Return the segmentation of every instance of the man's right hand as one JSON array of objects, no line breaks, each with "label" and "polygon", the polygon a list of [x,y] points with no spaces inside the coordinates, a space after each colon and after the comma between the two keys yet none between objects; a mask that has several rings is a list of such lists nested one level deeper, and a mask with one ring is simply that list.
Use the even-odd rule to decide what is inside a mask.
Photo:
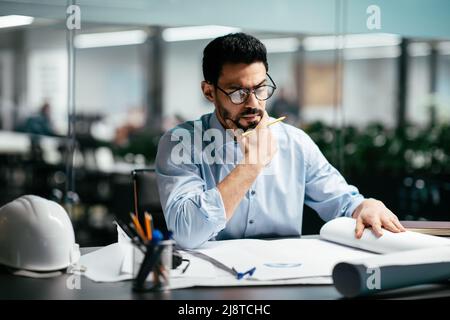
[{"label": "man's right hand", "polygon": [[243,164],[253,164],[263,167],[269,164],[278,150],[278,147],[276,139],[267,126],[270,118],[265,110],[263,117],[258,125],[251,134],[244,137],[240,134],[236,135],[244,155]]},{"label": "man's right hand", "polygon": [[276,140],[267,126],[269,115],[265,112],[261,121],[252,133],[245,137],[242,137],[242,131],[237,129],[232,121],[226,120],[229,128],[235,129],[235,134],[243,152],[245,158],[217,185],[218,189],[222,197],[225,209],[227,220],[231,219],[236,208],[259,175],[265,166],[272,160],[278,149]]}]

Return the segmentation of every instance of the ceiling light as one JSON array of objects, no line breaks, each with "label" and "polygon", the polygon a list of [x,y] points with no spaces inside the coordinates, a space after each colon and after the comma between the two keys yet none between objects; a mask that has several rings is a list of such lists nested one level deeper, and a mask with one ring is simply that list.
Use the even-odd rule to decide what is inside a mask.
[{"label": "ceiling light", "polygon": [[162,37],[164,40],[169,42],[194,40],[215,38],[221,36],[231,33],[239,32],[242,29],[232,27],[213,25],[207,25],[203,26],[180,27],[172,28],[166,28],[162,33]]},{"label": "ceiling light", "polygon": [[7,16],[0,16],[0,28],[6,28],[19,26],[28,25],[32,23],[34,19],[34,18],[29,16],[15,15],[9,15]]},{"label": "ceiling light", "polygon": [[298,39],[293,37],[288,37],[290,38],[283,38],[263,39],[261,40],[262,42],[266,47],[268,53],[275,53],[294,52],[298,50],[300,43]]},{"label": "ceiling light", "polygon": [[74,41],[75,47],[80,48],[85,48],[104,47],[115,46],[132,45],[141,44],[145,42],[147,38],[147,33],[142,30],[129,30],[131,31],[108,32],[104,33],[100,33],[84,34],[76,35]]}]

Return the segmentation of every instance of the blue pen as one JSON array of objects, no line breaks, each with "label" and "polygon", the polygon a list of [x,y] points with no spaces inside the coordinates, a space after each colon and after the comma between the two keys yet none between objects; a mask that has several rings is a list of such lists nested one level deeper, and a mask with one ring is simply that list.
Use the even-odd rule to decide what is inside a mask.
[{"label": "blue pen", "polygon": [[236,276],[238,280],[240,280],[246,275],[252,276],[256,270],[256,267],[254,267],[245,272],[239,272],[233,267],[232,269]]}]

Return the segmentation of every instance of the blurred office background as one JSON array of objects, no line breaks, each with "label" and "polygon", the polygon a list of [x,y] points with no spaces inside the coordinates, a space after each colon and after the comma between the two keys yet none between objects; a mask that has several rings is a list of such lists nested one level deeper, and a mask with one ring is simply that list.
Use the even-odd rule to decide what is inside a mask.
[{"label": "blurred office background", "polygon": [[[308,132],[332,164],[366,196],[380,199],[403,220],[450,220],[450,2],[446,0],[327,0],[201,1],[94,0],[86,1],[19,0],[0,2],[0,206],[24,194],[36,194],[59,202],[67,208],[75,227],[77,240],[82,246],[107,244],[115,240],[113,218],[126,215],[134,209],[130,170],[152,167],[159,138],[163,132],[180,122],[213,111],[213,107],[203,97],[200,91],[202,50],[213,37],[242,30],[262,39],[268,49],[269,71],[279,88],[267,104],[272,116],[287,115],[290,123]],[[322,222],[306,207],[303,229],[305,234],[317,232]],[[77,15],[81,18],[79,29],[73,29]]]}]

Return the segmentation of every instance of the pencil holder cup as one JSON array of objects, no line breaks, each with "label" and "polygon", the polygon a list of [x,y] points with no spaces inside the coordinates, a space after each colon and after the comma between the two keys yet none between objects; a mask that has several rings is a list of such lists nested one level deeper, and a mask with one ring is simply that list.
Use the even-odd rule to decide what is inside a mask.
[{"label": "pencil holder cup", "polygon": [[145,246],[143,245],[139,246],[135,245],[133,247],[133,291],[165,291],[170,289],[170,273],[172,266],[172,256],[174,241],[172,240],[165,240],[155,244],[151,243]]}]

